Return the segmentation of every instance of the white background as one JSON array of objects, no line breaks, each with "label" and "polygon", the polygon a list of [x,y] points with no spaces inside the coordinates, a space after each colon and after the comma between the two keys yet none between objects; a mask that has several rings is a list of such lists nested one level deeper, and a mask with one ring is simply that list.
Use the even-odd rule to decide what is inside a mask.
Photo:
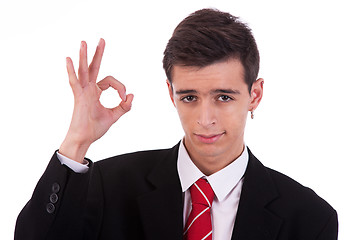
[{"label": "white background", "polygon": [[261,54],[261,67],[260,76],[265,79],[265,94],[262,102],[256,111],[254,120],[248,119],[246,142],[258,158],[266,165],[290,176],[304,185],[309,186],[325,199],[338,211],[340,225],[339,240],[358,238],[359,217],[360,213],[359,146],[360,125],[359,108],[360,99],[358,95],[360,87],[359,69],[360,43],[359,29],[360,17],[356,1],[260,1],[219,1],[122,1],[43,1],[2,1],[0,5],[0,75],[1,81],[0,104],[1,163],[0,186],[0,239],[12,239],[17,215],[30,197],[35,186],[53,153],[60,145],[67,131],[72,111],[72,93],[68,83],[64,59],[69,55],[77,65],[80,40],[88,41],[89,56],[93,54],[100,36],[106,40],[106,47],[99,78],[112,74],[127,86],[128,91],[135,94],[133,109],[116,123],[102,139],[94,143],[86,156],[95,161],[113,155],[138,150],[170,147],[178,142],[183,135],[177,116],[168,96],[162,64],[162,53],[174,28],[182,19],[195,10],[206,7],[214,7],[241,17],[253,30]]}]

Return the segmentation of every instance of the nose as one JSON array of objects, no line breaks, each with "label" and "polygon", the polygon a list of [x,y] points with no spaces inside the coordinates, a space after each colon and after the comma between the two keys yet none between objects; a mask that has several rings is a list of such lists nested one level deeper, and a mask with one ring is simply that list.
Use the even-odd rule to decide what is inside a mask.
[{"label": "nose", "polygon": [[204,102],[201,103],[198,110],[197,123],[205,128],[208,128],[216,124],[216,118],[215,109],[211,104],[204,101]]}]

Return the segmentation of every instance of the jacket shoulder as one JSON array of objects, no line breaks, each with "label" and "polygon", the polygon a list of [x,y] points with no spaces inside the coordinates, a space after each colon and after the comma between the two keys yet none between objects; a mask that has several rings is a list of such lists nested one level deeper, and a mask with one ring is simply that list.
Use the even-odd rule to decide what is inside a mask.
[{"label": "jacket shoulder", "polygon": [[94,163],[94,169],[97,169],[101,176],[104,181],[110,181],[112,184],[127,181],[143,181],[154,169],[161,168],[167,168],[163,166],[171,166],[171,169],[175,167],[176,168],[178,149],[179,144],[178,144],[171,148],[165,149],[148,150],[129,153],[124,154],[108,158]]},{"label": "jacket shoulder", "polygon": [[269,174],[277,187],[280,198],[284,198],[286,200],[290,201],[294,204],[298,204],[305,207],[309,208],[313,208],[322,207],[328,210],[333,210],[333,208],[322,198],[315,193],[312,189],[301,184],[295,180],[288,176],[284,174],[270,168],[266,167]]},{"label": "jacket shoulder", "polygon": [[268,205],[267,208],[288,221],[284,222],[288,229],[297,229],[297,235],[302,237],[305,239],[310,239],[310,233],[318,233],[315,235],[320,236],[330,234],[329,236],[337,236],[337,212],[330,204],[318,195],[312,189],[301,184],[288,176],[284,174],[269,168],[266,168],[268,172],[275,184],[278,192],[278,197]]},{"label": "jacket shoulder", "polygon": [[109,168],[113,169],[117,167],[137,168],[141,167],[152,166],[158,162],[166,158],[169,153],[174,149],[169,147],[168,149],[163,149],[147,150],[128,153],[115,156],[111,157],[95,162],[94,165],[103,168]]}]

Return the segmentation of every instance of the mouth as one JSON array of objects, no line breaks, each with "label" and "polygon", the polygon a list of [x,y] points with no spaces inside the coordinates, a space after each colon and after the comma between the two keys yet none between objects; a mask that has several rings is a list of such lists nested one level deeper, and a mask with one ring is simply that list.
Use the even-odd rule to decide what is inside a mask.
[{"label": "mouth", "polygon": [[226,132],[223,132],[219,134],[196,134],[196,133],[194,134],[199,141],[203,143],[210,144],[214,143],[220,139],[225,133]]}]

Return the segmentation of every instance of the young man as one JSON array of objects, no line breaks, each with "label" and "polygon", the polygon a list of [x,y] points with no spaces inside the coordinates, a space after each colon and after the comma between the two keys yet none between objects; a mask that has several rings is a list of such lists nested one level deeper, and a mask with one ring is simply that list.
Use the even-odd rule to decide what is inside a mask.
[{"label": "young man", "polygon": [[[133,94],[126,95],[125,87],[112,77],[107,77],[96,84],[96,80],[104,48],[104,40],[100,41],[91,63],[88,67],[86,43],[81,43],[78,78],[75,73],[71,58],[66,59],[70,82],[75,98],[74,112],[68,133],[58,152],[54,154],[31,199],[19,215],[14,239],[214,239],[218,240],[233,239],[283,239],[337,239],[337,215],[335,210],[312,191],[284,175],[263,166],[244,144],[244,132],[248,111],[252,114],[262,99],[264,79],[257,79],[259,67],[259,56],[256,44],[250,30],[234,16],[216,10],[204,9],[190,15],[177,26],[165,50],[163,63],[167,78],[167,83],[171,99],[178,112],[185,134],[184,138],[171,149],[146,151],[127,154],[94,163],[84,157],[90,145],[102,136],[119,117],[130,110]],[[110,86],[118,90],[122,101],[119,106],[112,109],[105,109],[99,101],[100,93]]]}]

